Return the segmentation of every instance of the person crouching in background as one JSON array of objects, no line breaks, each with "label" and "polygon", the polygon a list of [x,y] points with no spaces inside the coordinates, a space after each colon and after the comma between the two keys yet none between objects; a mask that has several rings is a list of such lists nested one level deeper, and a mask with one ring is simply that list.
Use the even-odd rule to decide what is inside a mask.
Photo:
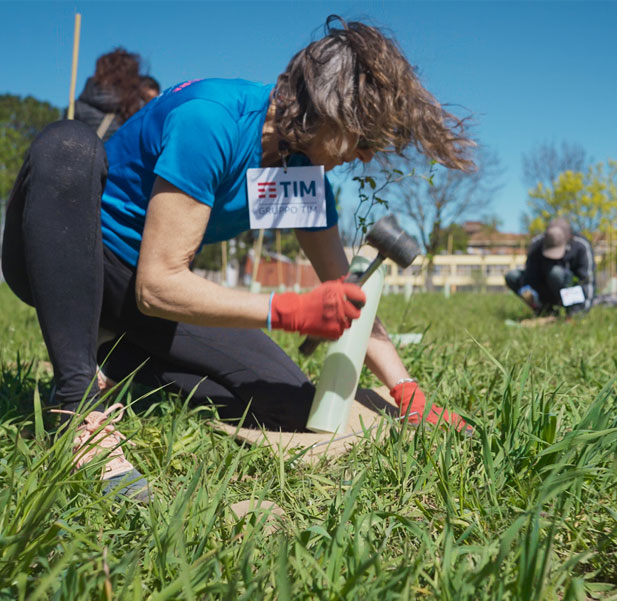
[{"label": "person crouching in background", "polygon": [[574,233],[569,222],[563,217],[552,219],[544,233],[537,236],[532,240],[528,250],[525,269],[509,271],[505,277],[507,286],[519,296],[534,312],[535,316],[545,316],[556,315],[561,307],[565,307],[568,316],[590,310],[595,293],[595,266],[593,250],[589,241],[579,233]]}]

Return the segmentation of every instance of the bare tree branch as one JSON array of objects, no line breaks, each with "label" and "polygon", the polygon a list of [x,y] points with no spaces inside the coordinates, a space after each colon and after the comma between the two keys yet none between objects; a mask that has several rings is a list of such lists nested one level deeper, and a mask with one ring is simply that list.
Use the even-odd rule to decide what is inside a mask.
[{"label": "bare tree branch", "polygon": [[539,183],[550,186],[562,172],[569,170],[579,172],[585,171],[591,161],[583,147],[577,143],[569,143],[564,140],[559,147],[553,142],[544,142],[522,157],[523,182],[530,187],[534,187]]},{"label": "bare tree branch", "polygon": [[[416,172],[423,176],[404,179],[393,188],[393,199],[390,203],[395,207],[415,225],[419,237],[428,255],[434,254],[439,242],[441,231],[449,225],[471,216],[476,216],[487,211],[496,191],[501,185],[499,181],[502,173],[498,157],[486,148],[480,147],[477,158],[478,169],[471,173],[465,173],[433,164],[427,164],[420,156],[412,157],[425,166],[416,168]],[[409,160],[403,160],[405,169],[409,169]]]}]

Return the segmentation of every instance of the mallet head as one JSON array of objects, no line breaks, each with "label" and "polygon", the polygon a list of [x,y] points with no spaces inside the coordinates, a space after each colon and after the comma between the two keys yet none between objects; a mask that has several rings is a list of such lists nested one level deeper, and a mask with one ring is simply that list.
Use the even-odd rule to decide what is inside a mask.
[{"label": "mallet head", "polygon": [[393,214],[390,214],[381,218],[375,222],[366,235],[365,241],[376,249],[380,255],[393,261],[399,266],[404,268],[409,266],[420,252],[419,246],[415,238],[403,230]]}]

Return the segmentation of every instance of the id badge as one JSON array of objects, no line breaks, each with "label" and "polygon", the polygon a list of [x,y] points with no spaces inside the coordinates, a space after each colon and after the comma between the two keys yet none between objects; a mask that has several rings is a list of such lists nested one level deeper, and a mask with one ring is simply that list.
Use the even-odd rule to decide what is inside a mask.
[{"label": "id badge", "polygon": [[562,301],[563,306],[567,307],[585,302],[585,298],[582,286],[578,285],[574,286],[560,289],[560,293]]},{"label": "id badge", "polygon": [[250,229],[279,229],[317,227],[327,227],[324,170],[323,166],[305,166],[301,167],[290,167],[252,168],[247,170],[247,189],[250,225]]}]

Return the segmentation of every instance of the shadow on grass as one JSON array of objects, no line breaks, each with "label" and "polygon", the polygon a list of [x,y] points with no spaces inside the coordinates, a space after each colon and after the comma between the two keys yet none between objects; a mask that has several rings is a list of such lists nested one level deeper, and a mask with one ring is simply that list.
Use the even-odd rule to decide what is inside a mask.
[{"label": "shadow on grass", "polygon": [[53,376],[47,367],[39,361],[22,361],[18,355],[16,363],[0,363],[0,414],[2,421],[14,417],[20,418],[33,415],[34,409],[34,401],[36,390],[44,401],[50,397],[53,386]]},{"label": "shadow on grass", "polygon": [[[16,362],[0,362],[0,422],[30,420],[35,412],[35,400],[38,394],[43,410],[42,415],[46,431],[54,428],[58,425],[60,418],[49,411],[54,406],[53,401],[54,381],[51,366],[47,363],[36,360],[23,362],[18,355]],[[103,397],[103,406],[107,406],[119,400],[126,405],[130,405],[136,414],[149,414],[155,417],[160,417],[174,411],[183,402],[177,395],[161,390],[155,391],[128,379],[119,384],[116,391]]]}]

